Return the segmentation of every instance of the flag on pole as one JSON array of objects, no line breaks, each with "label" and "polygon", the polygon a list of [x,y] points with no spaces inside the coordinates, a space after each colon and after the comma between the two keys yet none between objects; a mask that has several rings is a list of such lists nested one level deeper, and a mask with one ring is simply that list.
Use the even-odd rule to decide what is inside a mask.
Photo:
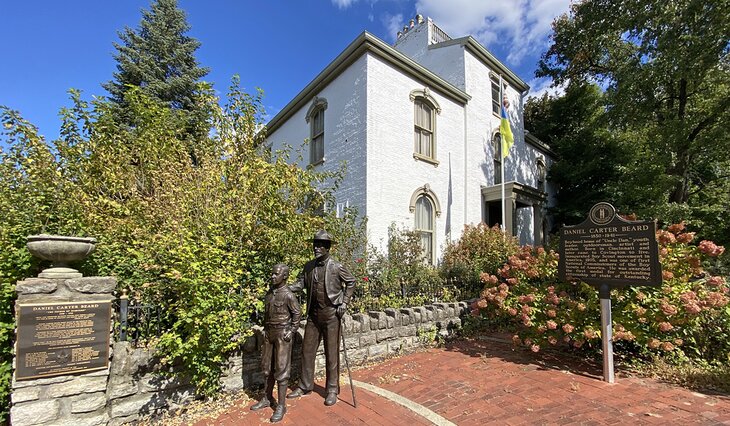
[{"label": "flag on pole", "polygon": [[502,157],[505,158],[509,155],[509,151],[514,143],[514,138],[511,129],[506,110],[504,102],[501,108],[501,115],[500,130],[502,145]]}]

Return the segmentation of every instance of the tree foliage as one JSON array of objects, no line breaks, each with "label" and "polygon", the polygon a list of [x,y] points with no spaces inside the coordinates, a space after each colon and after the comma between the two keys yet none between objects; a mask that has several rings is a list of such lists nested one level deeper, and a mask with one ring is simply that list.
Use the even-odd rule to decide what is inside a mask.
[{"label": "tree foliage", "polygon": [[590,0],[573,4],[569,13],[557,19],[553,25],[553,43],[540,62],[538,76],[551,76],[557,84],[595,82],[605,88],[605,114],[610,128],[633,152],[633,158],[623,165],[623,185],[616,188],[616,203],[641,214],[662,216],[671,221],[685,215],[693,225],[721,231],[722,235],[714,235],[721,243],[730,240],[730,223],[717,215],[730,200],[728,161],[730,157],[730,138],[727,131],[730,120],[730,69],[728,37],[730,33],[730,1],[679,0],[674,2],[627,0]]},{"label": "tree foliage", "polygon": [[22,278],[36,275],[40,267],[25,250],[25,236],[45,232],[97,237],[97,250],[82,264],[85,275],[113,275],[133,299],[164,305],[165,334],[150,341],[165,362],[180,362],[200,391],[209,394],[219,387],[218,378],[223,361],[251,332],[252,319],[261,308],[271,266],[281,261],[292,265],[294,272],[312,255],[307,238],[333,218],[318,216],[308,202],[315,196],[328,200],[343,172],[323,173],[299,168],[286,162],[290,155],[302,155],[290,150],[269,154],[261,150],[261,93],[250,95],[241,91],[235,81],[226,104],[221,108],[212,96],[206,102],[211,111],[213,131],[192,148],[198,163],[189,162],[190,146],[180,132],[180,123],[187,119],[182,112],[146,95],[142,89],[129,89],[124,98],[136,121],[132,128],[117,122],[115,104],[101,100],[89,105],[72,93],[73,106],[63,110],[62,138],[49,144],[37,135],[35,128],[6,107],[1,110],[5,142],[11,149],[0,156],[0,204],[5,213],[0,220],[0,269],[4,294],[12,294],[12,284]]},{"label": "tree foliage", "polygon": [[207,133],[207,122],[210,112],[204,100],[208,88],[200,83],[200,79],[207,75],[210,70],[199,65],[195,57],[195,52],[200,46],[200,42],[186,34],[190,29],[184,11],[178,8],[177,0],[156,0],[151,6],[150,10],[143,10],[140,24],[137,30],[127,27],[118,34],[122,43],[114,43],[117,52],[114,57],[117,62],[117,69],[112,80],[102,85],[110,94],[110,98],[119,108],[115,111],[122,121],[130,125],[134,125],[134,119],[125,96],[128,91],[134,88],[139,88],[150,98],[160,101],[174,109],[184,111],[184,124],[190,134],[198,135]]},{"label": "tree foliage", "polygon": [[539,98],[531,98],[526,102],[525,111],[526,128],[539,138],[547,143],[556,154],[557,161],[550,169],[548,178],[556,187],[557,204],[552,210],[556,225],[572,225],[583,221],[587,212],[596,202],[614,199],[614,189],[621,186],[622,167],[631,157],[628,149],[615,134],[610,131],[604,113],[604,96],[599,87],[592,84],[574,84],[567,87],[566,91],[561,97],[550,97],[546,94]]}]

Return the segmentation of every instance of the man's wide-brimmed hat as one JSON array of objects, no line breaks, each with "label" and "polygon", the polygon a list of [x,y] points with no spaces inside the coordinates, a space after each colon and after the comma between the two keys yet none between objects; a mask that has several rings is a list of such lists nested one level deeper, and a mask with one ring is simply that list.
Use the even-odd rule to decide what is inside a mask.
[{"label": "man's wide-brimmed hat", "polygon": [[334,239],[329,233],[324,230],[318,230],[314,235],[314,236],[311,241],[326,241],[331,243],[332,244],[337,243]]}]

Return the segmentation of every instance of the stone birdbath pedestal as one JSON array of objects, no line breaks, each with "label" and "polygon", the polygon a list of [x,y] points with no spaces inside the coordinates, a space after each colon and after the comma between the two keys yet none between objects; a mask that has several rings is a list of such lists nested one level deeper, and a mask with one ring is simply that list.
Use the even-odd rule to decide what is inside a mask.
[{"label": "stone birdbath pedestal", "polygon": [[82,277],[82,274],[75,269],[68,267],[69,263],[81,260],[85,258],[95,249],[96,239],[89,237],[77,237],[41,234],[27,237],[27,247],[30,253],[34,256],[41,259],[47,260],[52,262],[51,267],[43,270],[37,277],[42,278],[69,279]]}]

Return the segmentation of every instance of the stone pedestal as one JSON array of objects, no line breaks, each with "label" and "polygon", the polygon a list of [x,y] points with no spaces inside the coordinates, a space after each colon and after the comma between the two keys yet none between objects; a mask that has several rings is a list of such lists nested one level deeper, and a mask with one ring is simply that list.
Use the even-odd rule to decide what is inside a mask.
[{"label": "stone pedestal", "polygon": [[[109,378],[109,368],[101,370],[27,380],[13,380],[11,400],[12,404],[10,413],[11,423],[15,426],[46,425],[106,425],[110,419],[107,407],[107,385]],[[16,283],[17,300],[16,304],[50,304],[62,302],[112,301],[112,293],[116,286],[116,279],[112,277],[77,277],[68,279],[58,278],[30,278]],[[12,365],[16,366],[17,358]]]}]

